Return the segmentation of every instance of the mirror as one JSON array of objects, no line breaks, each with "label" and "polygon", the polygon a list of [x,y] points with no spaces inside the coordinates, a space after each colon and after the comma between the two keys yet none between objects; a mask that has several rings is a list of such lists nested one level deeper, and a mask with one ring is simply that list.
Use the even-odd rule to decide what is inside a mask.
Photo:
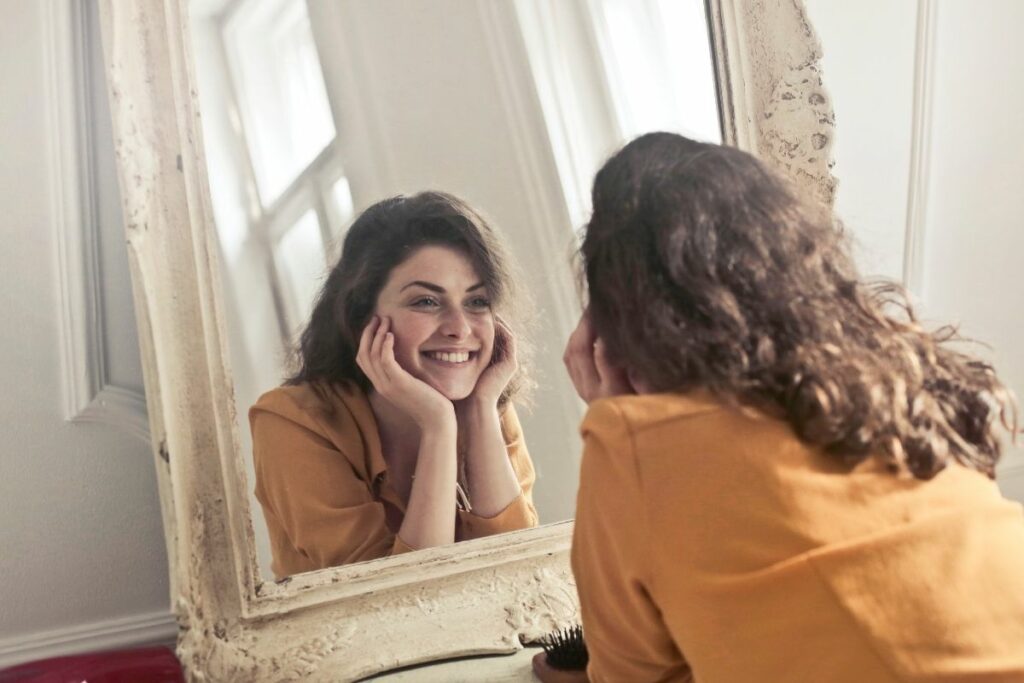
[{"label": "mirror", "polygon": [[[238,328],[231,297],[247,301],[229,282],[231,263],[219,233],[237,228],[261,209],[242,198],[235,222],[218,225],[210,190],[226,167],[201,145],[203,120],[188,0],[99,0],[107,80],[153,447],[169,549],[172,601],[180,626],[177,652],[190,677],[205,680],[351,680],[402,666],[461,656],[511,652],[579,619],[568,554],[573,524],[543,519],[540,527],[267,581],[257,560],[248,465],[251,455],[243,449],[242,376],[230,368]],[[575,74],[588,67],[562,60],[564,44],[577,44],[583,22],[558,22],[594,4],[429,1],[387,5],[419,13],[420,22],[462,27],[460,46],[482,50],[459,67],[492,71],[490,95],[474,91],[479,114],[429,140],[414,135],[416,117],[445,122],[428,110],[408,107],[342,108],[331,100],[331,82],[349,83],[350,97],[371,86],[401,106],[409,93],[393,84],[390,63],[360,62],[361,47],[335,72],[323,61],[323,83],[343,148],[342,166],[355,210],[389,193],[439,187],[458,193],[489,216],[514,245],[531,287],[542,293],[536,375],[541,381],[532,415],[522,417],[531,456],[538,462],[538,503],[546,485],[557,503],[559,478],[540,466],[575,471],[572,422],[562,418],[580,407],[553,383],[562,376],[558,349],[545,350],[544,334],[563,341],[574,322],[577,302],[565,258],[572,245],[572,229],[585,221],[588,175],[619,138],[587,128],[584,114],[601,110],[616,127],[625,117]],[[834,118],[819,70],[820,48],[801,2],[765,3],[760,0],[707,0],[723,140],[764,158],[827,202],[835,185],[829,167]],[[318,10],[344,10],[355,40],[370,38],[373,24],[358,25],[362,9],[384,3],[326,2],[308,2],[314,45],[320,46]],[[331,223],[331,202],[316,199],[320,245],[330,245],[343,221]],[[443,10],[457,5],[479,11],[473,31]],[[469,89],[451,81],[435,86],[456,102],[470,101]],[[506,180],[498,192],[470,170],[482,168]],[[287,316],[288,303],[275,304],[273,311],[251,307],[258,315]],[[479,133],[501,131],[460,149],[461,137]],[[426,57],[412,66],[433,74],[437,65]],[[297,253],[317,241],[295,237]],[[226,125],[242,127],[244,119],[233,111]],[[287,326],[270,335],[283,341],[292,330]],[[647,82],[629,71],[629,86]],[[332,197],[333,184],[315,196]],[[325,264],[336,255],[323,247]]]},{"label": "mirror", "polygon": [[[532,0],[411,2],[399,0],[192,0],[190,21],[219,258],[242,457],[247,469],[256,552],[262,574],[267,579],[393,554],[413,525],[402,525],[412,488],[424,486],[401,457],[402,431],[382,421],[395,412],[358,390],[347,392],[337,415],[309,422],[311,412],[341,399],[319,397],[308,382],[269,394],[252,415],[257,444],[245,416],[258,399],[296,371],[290,354],[354,219],[371,204],[395,195],[440,189],[463,199],[492,223],[520,265],[518,286],[535,305],[530,373],[537,383],[529,405],[516,404],[522,434],[507,452],[527,501],[518,513],[501,481],[472,481],[473,449],[460,469],[459,500],[434,502],[456,520],[455,540],[571,519],[581,450],[577,430],[583,410],[561,366],[561,351],[579,312],[570,267],[574,230],[586,221],[590,179],[604,158],[625,141],[649,130],[672,130],[718,142],[722,136],[704,0]],[[437,359],[398,355],[408,370],[427,372]],[[355,417],[361,443],[350,444],[340,425]],[[421,347],[443,346],[436,331]],[[491,487],[502,503],[492,505]]]}]

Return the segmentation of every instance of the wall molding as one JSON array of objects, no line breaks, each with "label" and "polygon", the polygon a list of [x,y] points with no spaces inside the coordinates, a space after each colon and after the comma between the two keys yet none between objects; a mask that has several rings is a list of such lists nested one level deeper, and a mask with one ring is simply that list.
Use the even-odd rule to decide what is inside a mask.
[{"label": "wall molding", "polygon": [[918,301],[924,299],[924,263],[926,242],[928,197],[931,144],[932,105],[934,87],[934,75],[937,3],[932,0],[918,0],[915,45],[913,109],[911,131],[911,149],[903,266],[903,284]]},{"label": "wall molding", "polygon": [[119,428],[149,444],[150,436],[144,395],[136,390],[115,385],[109,381],[103,325],[103,307],[98,249],[99,227],[94,159],[93,120],[90,99],[93,84],[90,72],[92,40],[88,25],[86,4],[70,0],[48,0],[42,4],[47,35],[45,85],[50,104],[47,114],[49,168],[58,263],[60,342],[63,383],[63,412],[65,420],[73,422],[99,422]]},{"label": "wall molding", "polygon": [[38,632],[25,636],[18,636],[14,638],[0,639],[0,667],[6,667],[47,658],[97,651],[148,645],[167,645],[173,648],[178,632],[178,625],[173,615],[166,610],[147,613]]}]

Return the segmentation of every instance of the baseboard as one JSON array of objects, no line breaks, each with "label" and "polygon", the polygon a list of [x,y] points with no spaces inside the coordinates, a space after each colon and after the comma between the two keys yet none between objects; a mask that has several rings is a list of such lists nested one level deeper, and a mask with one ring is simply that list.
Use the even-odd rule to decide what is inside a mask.
[{"label": "baseboard", "polygon": [[174,645],[177,635],[177,625],[173,615],[166,611],[150,613],[39,632],[29,635],[0,639],[0,668],[12,666],[20,663],[53,657],[94,651],[116,649],[147,645]]}]

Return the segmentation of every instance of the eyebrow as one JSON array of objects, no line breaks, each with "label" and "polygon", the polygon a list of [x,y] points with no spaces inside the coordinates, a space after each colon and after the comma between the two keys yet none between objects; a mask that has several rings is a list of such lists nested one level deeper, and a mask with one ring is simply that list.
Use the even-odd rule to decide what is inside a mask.
[{"label": "eyebrow", "polygon": [[[402,287],[401,292],[410,287],[418,286],[442,295],[447,291],[442,287],[436,284],[425,281],[417,280],[409,283]],[[471,292],[477,289],[485,287],[485,283],[481,281],[466,289],[466,293]]]}]

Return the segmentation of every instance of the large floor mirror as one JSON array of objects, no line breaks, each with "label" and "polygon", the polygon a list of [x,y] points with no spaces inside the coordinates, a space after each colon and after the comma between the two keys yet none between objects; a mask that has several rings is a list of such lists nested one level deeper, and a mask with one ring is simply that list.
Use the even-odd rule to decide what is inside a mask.
[{"label": "large floor mirror", "polygon": [[[765,3],[758,0],[117,0],[99,0],[100,16],[155,462],[161,489],[175,608],[181,628],[177,654],[194,680],[351,680],[400,667],[460,656],[511,653],[580,618],[568,557],[581,449],[577,430],[583,410],[562,367],[561,353],[582,307],[572,257],[587,217],[594,170],[623,142],[650,130],[668,130],[747,149],[781,168],[812,193],[831,199],[830,151],[834,120],[819,68],[820,49],[801,2]],[[450,192],[475,209],[507,241],[532,307],[530,374],[536,385],[528,400],[514,405],[521,459],[512,464],[532,513],[528,524],[398,554],[384,553],[299,567],[280,563],[282,528],[259,488],[248,411],[295,373],[294,351],[330,269],[344,255],[343,242],[362,212],[382,199],[427,190]],[[425,359],[447,369],[472,360],[479,349],[424,348]],[[389,470],[384,446],[365,443],[366,468],[368,483]],[[378,418],[370,395],[361,399],[371,420]],[[381,525],[393,524],[382,507]]]},{"label": "large floor mirror", "polygon": [[[652,130],[674,130],[702,140],[722,141],[708,21],[703,0],[576,0],[554,3],[543,0],[509,0],[492,9],[476,2],[248,0],[192,0],[188,9],[220,261],[242,455],[246,459],[249,489],[254,491],[251,432],[245,415],[261,394],[277,386],[292,372],[293,350],[329,268],[336,262],[348,224],[369,205],[391,196],[438,189],[459,196],[491,220],[510,243],[534,306],[535,390],[528,405],[520,407],[523,435],[537,475],[532,494],[541,525],[572,518],[580,451],[577,428],[582,412],[559,360],[578,306],[570,269],[575,230],[587,219],[589,182],[602,160],[628,139]],[[249,502],[261,572],[271,580],[272,552],[262,506],[254,496]],[[520,76],[527,84],[512,103],[497,80],[505,74]],[[510,47],[507,64],[496,65],[489,43],[495,31]],[[543,207],[533,195],[537,185],[545,195]]]}]

